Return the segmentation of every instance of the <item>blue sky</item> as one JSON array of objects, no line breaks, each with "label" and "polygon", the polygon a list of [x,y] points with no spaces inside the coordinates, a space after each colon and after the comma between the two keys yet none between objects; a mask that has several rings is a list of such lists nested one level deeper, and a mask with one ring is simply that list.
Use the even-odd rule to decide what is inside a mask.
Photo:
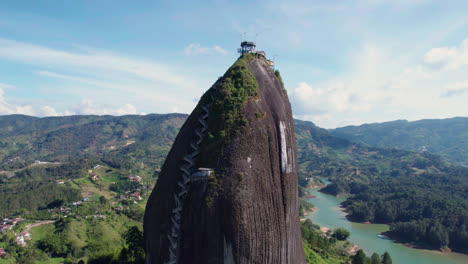
[{"label": "blue sky", "polygon": [[4,0],[0,4],[0,115],[19,113],[38,116],[48,116],[78,114],[111,114],[115,115],[151,113],[190,112],[200,96],[237,59],[236,49],[243,35],[248,39],[256,40],[259,49],[265,50],[270,58],[275,57],[277,68],[281,71],[292,104],[295,117],[312,121],[325,128],[399,119],[443,118],[468,115],[468,1],[411,0],[295,1],[39,1]]}]

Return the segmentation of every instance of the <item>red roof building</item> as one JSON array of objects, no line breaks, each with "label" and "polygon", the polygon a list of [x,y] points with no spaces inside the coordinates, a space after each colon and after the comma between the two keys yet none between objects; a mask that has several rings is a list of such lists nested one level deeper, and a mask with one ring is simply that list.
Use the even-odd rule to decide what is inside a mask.
[{"label": "red roof building", "polygon": [[6,253],[4,249],[2,248],[0,248],[0,257],[2,258],[6,258]]}]

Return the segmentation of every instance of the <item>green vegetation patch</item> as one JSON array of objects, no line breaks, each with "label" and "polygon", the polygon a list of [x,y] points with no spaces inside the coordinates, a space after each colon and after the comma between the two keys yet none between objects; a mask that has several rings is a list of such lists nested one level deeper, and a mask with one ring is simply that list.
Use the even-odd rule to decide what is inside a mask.
[{"label": "green vegetation patch", "polygon": [[208,91],[201,99],[200,104],[205,105],[213,99],[213,103],[208,120],[208,135],[201,151],[208,155],[208,158],[214,157],[218,157],[220,153],[216,153],[210,150],[214,149],[219,150],[223,147],[219,145],[231,140],[230,139],[235,135],[240,133],[248,124],[248,120],[243,110],[245,103],[251,98],[258,95],[259,90],[259,86],[256,79],[249,70],[247,64],[249,57],[245,55],[240,57],[216,83],[213,88]]},{"label": "green vegetation patch", "polygon": [[[216,160],[223,156],[223,150],[225,145],[235,136],[240,134],[249,124],[247,117],[243,109],[248,100],[258,95],[259,91],[259,86],[255,77],[248,69],[248,61],[254,57],[243,55],[230,67],[223,77],[220,78],[208,92],[204,95],[200,101],[200,105],[205,105],[213,99],[213,102],[208,120],[208,136],[206,137],[201,150],[203,159],[198,162],[203,165],[211,164]],[[210,179],[210,184],[207,197],[207,203],[212,204],[219,190],[217,179]]]},{"label": "green vegetation patch", "polygon": [[283,81],[280,73],[279,70],[276,70],[274,71],[275,75],[281,83],[282,85],[283,83]]},{"label": "green vegetation patch", "polygon": [[[209,130],[212,135],[219,139],[229,138],[232,133],[240,132],[240,129],[244,127],[248,124],[248,120],[242,110],[246,102],[251,98],[258,95],[259,90],[259,86],[256,79],[249,70],[247,63],[249,59],[247,55],[243,55],[228,70],[225,74],[215,85],[215,89],[211,93],[207,93],[207,96],[213,96],[214,101],[209,119]],[[203,102],[209,98],[203,98]]]}]

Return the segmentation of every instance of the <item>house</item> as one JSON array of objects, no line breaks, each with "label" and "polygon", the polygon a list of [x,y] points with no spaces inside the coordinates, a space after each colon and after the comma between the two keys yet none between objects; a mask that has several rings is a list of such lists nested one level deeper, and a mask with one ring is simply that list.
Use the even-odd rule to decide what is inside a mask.
[{"label": "house", "polygon": [[17,246],[18,245],[22,247],[26,245],[26,242],[24,241],[24,237],[20,236],[19,235],[16,239]]},{"label": "house", "polygon": [[133,197],[137,199],[138,200],[142,200],[142,196],[141,198],[140,193],[135,193],[130,195],[132,196],[130,197]]},{"label": "house", "polygon": [[5,250],[2,248],[0,248],[0,258],[6,258],[7,256]]},{"label": "house", "polygon": [[258,56],[256,57],[261,57],[265,58],[266,57],[266,53],[263,51],[257,51],[255,54]]},{"label": "house", "polygon": [[141,183],[142,181],[142,177],[137,175],[130,175],[129,177],[128,175],[128,180],[131,181]]},{"label": "house", "polygon": [[106,216],[101,214],[96,214],[98,215],[93,215],[94,218],[98,218],[101,219],[106,218]]},{"label": "house", "polygon": [[11,225],[11,227],[15,226],[17,222],[25,220],[21,218],[16,218],[14,219],[5,219],[5,221],[7,225]]},{"label": "house", "polygon": [[0,225],[0,232],[5,232],[9,230],[11,230],[12,226],[7,224],[3,224],[5,225]]},{"label": "house", "polygon": [[94,166],[94,169],[98,169],[102,167],[101,165],[97,164]]},{"label": "house", "polygon": [[66,182],[64,181],[58,180],[57,179],[56,184],[63,184]]},{"label": "house", "polygon": [[90,177],[90,180],[95,181],[99,179],[99,177],[94,173],[92,173]]},{"label": "house", "polygon": [[19,236],[22,236],[24,240],[30,240],[31,238],[31,236],[29,232],[23,232],[19,234],[21,235]]}]

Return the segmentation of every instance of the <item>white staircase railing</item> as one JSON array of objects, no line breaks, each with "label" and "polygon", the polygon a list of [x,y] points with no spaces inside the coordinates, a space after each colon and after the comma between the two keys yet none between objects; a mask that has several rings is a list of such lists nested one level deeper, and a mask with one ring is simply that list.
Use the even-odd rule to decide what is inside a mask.
[{"label": "white staircase railing", "polygon": [[172,224],[167,236],[169,243],[169,258],[164,264],[177,264],[177,251],[179,240],[181,221],[181,215],[184,203],[185,197],[188,191],[191,175],[194,170],[195,161],[194,160],[200,151],[200,145],[206,136],[205,133],[208,127],[206,121],[209,115],[209,110],[212,104],[213,98],[211,98],[211,102],[206,105],[201,106],[202,112],[198,119],[199,128],[195,129],[195,137],[190,144],[191,152],[183,158],[184,165],[179,168],[182,172],[181,180],[178,182],[179,190],[174,196],[175,207],[172,211],[170,219]]}]

